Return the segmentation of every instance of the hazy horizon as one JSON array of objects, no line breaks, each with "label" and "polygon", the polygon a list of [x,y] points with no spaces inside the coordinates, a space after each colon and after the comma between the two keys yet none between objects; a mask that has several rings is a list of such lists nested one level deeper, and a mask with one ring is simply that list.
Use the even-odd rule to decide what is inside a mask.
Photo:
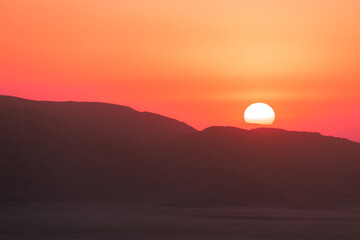
[{"label": "hazy horizon", "polygon": [[[315,129],[308,131],[310,130],[294,129],[288,129],[274,126],[270,125],[264,125],[260,124],[250,123],[243,122],[242,125],[236,125],[238,126],[230,125],[211,125],[203,127],[198,127],[194,126],[187,122],[168,115],[161,114],[157,112],[152,112],[145,109],[137,109],[131,106],[124,105],[116,103],[95,101],[82,101],[80,100],[76,101],[72,100],[68,99],[70,100],[52,100],[55,102],[79,102],[100,103],[113,104],[121,106],[129,107],[135,110],[135,111],[144,112],[148,112],[161,115],[165,117],[171,118],[187,124],[197,130],[197,131],[201,131],[208,128],[216,126],[233,127],[250,130],[258,128],[274,128],[283,129],[289,131],[293,131],[314,132],[318,132],[324,136],[328,136],[344,138],[360,143],[360,138],[353,138],[344,136],[340,136],[328,134],[318,131]],[[50,101],[51,103],[51,100],[41,99],[30,99],[17,96],[6,95],[2,95],[5,96],[19,98],[27,100],[36,101]]]}]

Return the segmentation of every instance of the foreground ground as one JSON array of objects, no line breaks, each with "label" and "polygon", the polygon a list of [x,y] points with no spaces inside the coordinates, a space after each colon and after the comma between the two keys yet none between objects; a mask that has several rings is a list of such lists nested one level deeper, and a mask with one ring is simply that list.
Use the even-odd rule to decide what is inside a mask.
[{"label": "foreground ground", "polygon": [[336,239],[343,240],[354,239],[360,239],[360,209],[348,208],[324,209],[248,208],[232,208],[228,207],[196,208],[155,207],[141,206],[119,206],[108,204],[38,204],[34,205],[20,205],[0,208],[0,239],[15,240],[21,239],[52,240],[63,240],[67,239],[84,240],[100,239],[104,240],[127,239],[151,240],[156,239],[193,239],[201,240],[252,239],[256,240],[265,239],[287,240]]}]

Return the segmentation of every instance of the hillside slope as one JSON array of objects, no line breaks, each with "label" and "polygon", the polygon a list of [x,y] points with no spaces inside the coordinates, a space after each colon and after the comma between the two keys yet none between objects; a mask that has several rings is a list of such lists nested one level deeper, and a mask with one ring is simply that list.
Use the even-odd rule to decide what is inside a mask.
[{"label": "hillside slope", "polygon": [[1,200],[3,204],[12,202],[57,201],[106,201],[122,203],[135,202],[180,205],[201,206],[210,205],[296,205],[300,206],[319,205],[360,205],[360,144],[345,139],[323,136],[317,133],[293,132],[279,129],[265,128],[255,129],[250,131],[232,127],[212,127],[201,131],[197,131],[183,123],[154,114],[140,113],[126,107],[97,103],[65,103],[37,102],[8,97],[0,97],[0,174]]}]

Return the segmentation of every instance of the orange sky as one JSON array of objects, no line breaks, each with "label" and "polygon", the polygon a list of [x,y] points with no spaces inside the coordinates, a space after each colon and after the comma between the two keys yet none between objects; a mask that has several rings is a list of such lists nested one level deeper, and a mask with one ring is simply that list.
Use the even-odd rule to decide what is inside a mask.
[{"label": "orange sky", "polygon": [[243,113],[247,105],[261,101],[270,104],[276,112],[276,120],[273,126],[293,130],[318,131],[326,135],[343,136],[360,142],[360,1],[353,0],[180,0],[1,0],[0,5],[0,93],[39,100],[74,100],[111,102],[176,118],[200,129],[213,125],[229,125],[248,128],[243,119]]}]

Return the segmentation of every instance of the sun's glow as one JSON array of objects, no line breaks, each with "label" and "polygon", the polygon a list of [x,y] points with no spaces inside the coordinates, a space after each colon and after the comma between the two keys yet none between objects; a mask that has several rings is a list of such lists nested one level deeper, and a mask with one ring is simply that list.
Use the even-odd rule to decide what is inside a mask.
[{"label": "sun's glow", "polygon": [[247,107],[245,111],[244,116],[245,122],[249,123],[253,123],[267,125],[272,125],[275,119],[275,113],[273,109],[268,105],[264,103],[254,103]]}]

